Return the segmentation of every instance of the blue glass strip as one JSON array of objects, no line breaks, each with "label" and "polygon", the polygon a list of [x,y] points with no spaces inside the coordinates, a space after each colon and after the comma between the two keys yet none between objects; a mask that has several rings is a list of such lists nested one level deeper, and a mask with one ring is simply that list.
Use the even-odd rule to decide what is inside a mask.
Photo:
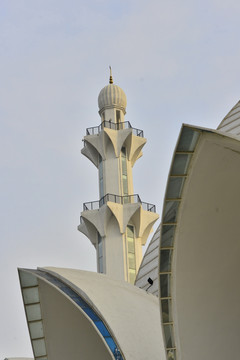
[{"label": "blue glass strip", "polygon": [[105,341],[106,341],[109,347],[113,353],[115,352],[117,347],[116,346],[116,345],[112,337],[105,337]]},{"label": "blue glass strip", "polygon": [[98,329],[104,337],[109,337],[111,336],[104,323],[100,320],[101,321],[96,321],[95,324]]},{"label": "blue glass strip", "polygon": [[99,320],[99,318],[93,310],[89,307],[90,308],[84,308],[84,312],[95,322]]},{"label": "blue glass strip", "polygon": [[35,273],[39,276],[45,279],[57,287],[61,290],[73,300],[85,313],[94,323],[104,338],[107,344],[114,356],[118,360],[123,360],[123,357],[116,343],[104,323],[94,310],[82,299],[80,295],[73,290],[67,285],[62,281],[56,278],[52,275],[40,270],[31,270],[31,272]]}]

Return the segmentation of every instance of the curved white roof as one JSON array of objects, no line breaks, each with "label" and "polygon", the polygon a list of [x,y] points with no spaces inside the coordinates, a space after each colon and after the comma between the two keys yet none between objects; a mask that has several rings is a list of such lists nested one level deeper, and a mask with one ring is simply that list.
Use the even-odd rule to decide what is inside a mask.
[{"label": "curved white roof", "polygon": [[[86,331],[87,324],[85,320],[86,316],[78,306],[79,315],[76,313],[74,318],[72,312],[76,307],[68,297],[67,293],[63,294],[60,288],[58,288],[46,278],[41,278],[41,272],[49,274],[63,283],[82,297],[99,317],[103,320],[113,337],[117,342],[121,351],[126,359],[133,360],[144,360],[149,357],[154,360],[165,359],[165,353],[163,343],[159,337],[161,330],[159,307],[157,298],[134,286],[126,282],[114,280],[105,275],[72,269],[53,268],[52,267],[39,269],[37,275],[43,322],[44,335],[48,356],[47,360],[53,359],[49,355],[49,348],[53,357],[59,345],[61,348],[61,342],[58,338],[58,332],[64,332],[64,346],[72,341],[73,334],[68,327],[73,325],[68,324],[68,316],[72,319],[79,317],[77,323],[75,324],[77,336],[82,337],[81,333]],[[103,349],[99,344],[98,354],[96,354],[99,359],[107,359],[110,353]],[[91,339],[94,344],[97,340],[96,336],[89,330],[89,338],[85,339],[91,347]],[[59,320],[54,318],[54,305],[62,310],[59,314]],[[66,331],[60,326],[61,316],[65,316]],[[89,324],[95,330],[95,334],[101,337],[99,331],[94,325]],[[56,345],[54,350],[52,337],[56,338]],[[34,270],[23,270],[19,273],[28,271],[34,274]],[[84,329],[81,330],[81,321],[84,325]],[[57,328],[53,323],[57,322]],[[78,346],[72,343],[72,347]],[[82,342],[79,337],[78,343]]]}]

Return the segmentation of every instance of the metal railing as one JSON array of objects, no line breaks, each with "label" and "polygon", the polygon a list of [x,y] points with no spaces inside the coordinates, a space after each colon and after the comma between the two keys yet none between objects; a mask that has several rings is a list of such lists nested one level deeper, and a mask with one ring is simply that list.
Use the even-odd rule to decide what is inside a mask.
[{"label": "metal railing", "polygon": [[128,121],[116,123],[109,121],[103,121],[99,126],[87,128],[86,131],[86,135],[96,135],[100,133],[103,129],[103,128],[107,128],[115,130],[130,129],[128,128],[132,129],[134,135],[141,137],[145,137],[144,136],[143,130],[142,130],[135,128],[132,127],[130,122]]},{"label": "metal railing", "polygon": [[156,212],[156,206],[152,204],[144,202],[142,202],[139,195],[138,194],[121,196],[112,194],[107,194],[98,201],[88,202],[83,204],[83,211],[92,210],[97,210],[101,207],[108,202],[112,202],[120,204],[138,203],[142,203],[141,204],[144,210],[152,212]]}]

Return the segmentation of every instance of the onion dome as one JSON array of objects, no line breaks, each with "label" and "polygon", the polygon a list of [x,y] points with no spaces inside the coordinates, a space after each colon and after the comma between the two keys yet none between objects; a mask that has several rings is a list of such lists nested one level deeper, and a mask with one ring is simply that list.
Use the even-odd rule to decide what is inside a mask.
[{"label": "onion dome", "polygon": [[110,69],[110,77],[109,84],[102,89],[99,94],[98,99],[99,113],[101,114],[106,108],[110,108],[114,107],[120,109],[124,112],[124,115],[126,113],[126,109],[127,101],[126,96],[123,90],[118,86],[114,84],[112,79],[111,66]]}]

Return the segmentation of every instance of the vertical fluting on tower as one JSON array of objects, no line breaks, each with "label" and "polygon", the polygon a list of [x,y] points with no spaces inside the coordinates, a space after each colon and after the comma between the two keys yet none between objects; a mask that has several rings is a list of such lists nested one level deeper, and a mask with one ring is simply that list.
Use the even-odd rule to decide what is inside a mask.
[{"label": "vertical fluting on tower", "polygon": [[143,131],[132,127],[129,122],[125,121],[126,107],[126,96],[122,89],[114,84],[110,73],[110,83],[101,90],[98,99],[101,122],[99,126],[88,128],[84,140],[84,146],[81,152],[98,168],[99,182],[99,200],[84,204],[78,229],[88,237],[97,250],[97,256],[98,272],[106,274],[114,278],[121,279],[134,283],[136,275],[142,259],[142,247],[146,242],[153,225],[159,216],[156,214],[154,205],[142,202],[139,196],[133,192],[132,168],[138,158],[142,156],[142,149],[146,142]]}]

